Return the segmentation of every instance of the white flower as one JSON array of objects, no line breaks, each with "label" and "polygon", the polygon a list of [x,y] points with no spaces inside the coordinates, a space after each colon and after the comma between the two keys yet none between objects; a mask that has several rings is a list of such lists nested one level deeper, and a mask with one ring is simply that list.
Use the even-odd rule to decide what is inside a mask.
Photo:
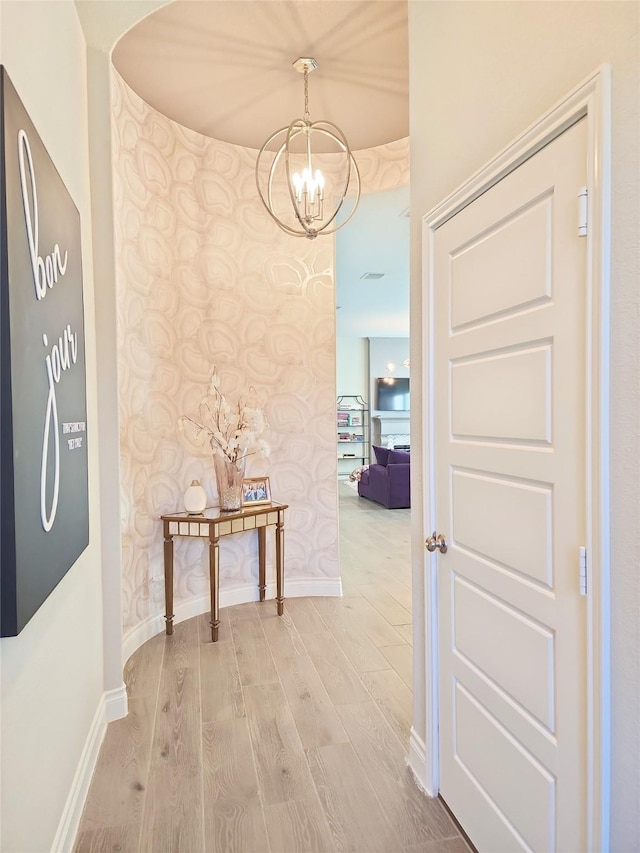
[{"label": "white flower", "polygon": [[202,400],[200,406],[200,421],[185,415],[179,419],[178,426],[180,430],[189,427],[192,435],[198,444],[208,442],[214,454],[225,456],[229,461],[235,463],[240,459],[251,454],[269,455],[269,446],[259,437],[267,425],[262,410],[256,406],[257,393],[252,387],[249,392],[250,406],[242,398],[234,405],[230,405],[220,390],[220,379],[214,367],[210,380],[208,393]]}]

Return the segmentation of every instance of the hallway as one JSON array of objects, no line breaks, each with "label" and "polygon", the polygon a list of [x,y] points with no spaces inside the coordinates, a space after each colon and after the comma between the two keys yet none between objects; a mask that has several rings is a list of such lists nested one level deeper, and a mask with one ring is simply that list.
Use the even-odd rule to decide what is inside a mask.
[{"label": "hallway", "polygon": [[277,618],[273,601],[240,605],[221,610],[220,642],[211,644],[207,614],[178,624],[172,637],[155,636],[131,657],[124,673],[129,695],[129,717],[109,725],[82,819],[75,851],[133,851],[197,853],[201,851],[276,853],[302,851],[362,851],[366,853],[466,853],[469,849],[441,804],[420,794],[405,765],[411,719],[411,603],[409,510],[387,510],[363,499],[340,483],[342,598],[285,599],[285,617]]}]

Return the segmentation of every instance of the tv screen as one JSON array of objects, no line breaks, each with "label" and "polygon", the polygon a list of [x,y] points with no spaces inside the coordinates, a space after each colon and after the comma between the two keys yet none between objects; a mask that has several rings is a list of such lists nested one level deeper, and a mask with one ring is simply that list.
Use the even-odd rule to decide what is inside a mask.
[{"label": "tv screen", "polygon": [[410,411],[410,397],[409,378],[385,377],[381,377],[376,380],[377,400],[377,410],[382,411]]}]

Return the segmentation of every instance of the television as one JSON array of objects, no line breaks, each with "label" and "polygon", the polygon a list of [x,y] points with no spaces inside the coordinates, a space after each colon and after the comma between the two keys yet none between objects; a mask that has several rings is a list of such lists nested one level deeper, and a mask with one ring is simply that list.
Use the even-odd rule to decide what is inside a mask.
[{"label": "television", "polygon": [[409,378],[390,377],[381,377],[376,379],[376,409],[379,411],[410,411],[410,382]]}]

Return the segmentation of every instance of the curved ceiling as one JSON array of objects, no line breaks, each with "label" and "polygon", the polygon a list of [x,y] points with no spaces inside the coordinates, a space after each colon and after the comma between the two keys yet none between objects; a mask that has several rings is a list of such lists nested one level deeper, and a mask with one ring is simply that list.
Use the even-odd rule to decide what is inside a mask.
[{"label": "curved ceiling", "polygon": [[116,44],[112,56],[114,65],[128,85],[151,106],[182,125],[213,138],[256,149],[261,147],[268,135],[304,113],[303,78],[291,65],[300,56],[313,56],[320,66],[309,76],[309,101],[311,121],[330,120],[343,129],[353,151],[376,146],[408,136],[408,57],[406,0],[175,0],[151,13],[126,33]]}]

